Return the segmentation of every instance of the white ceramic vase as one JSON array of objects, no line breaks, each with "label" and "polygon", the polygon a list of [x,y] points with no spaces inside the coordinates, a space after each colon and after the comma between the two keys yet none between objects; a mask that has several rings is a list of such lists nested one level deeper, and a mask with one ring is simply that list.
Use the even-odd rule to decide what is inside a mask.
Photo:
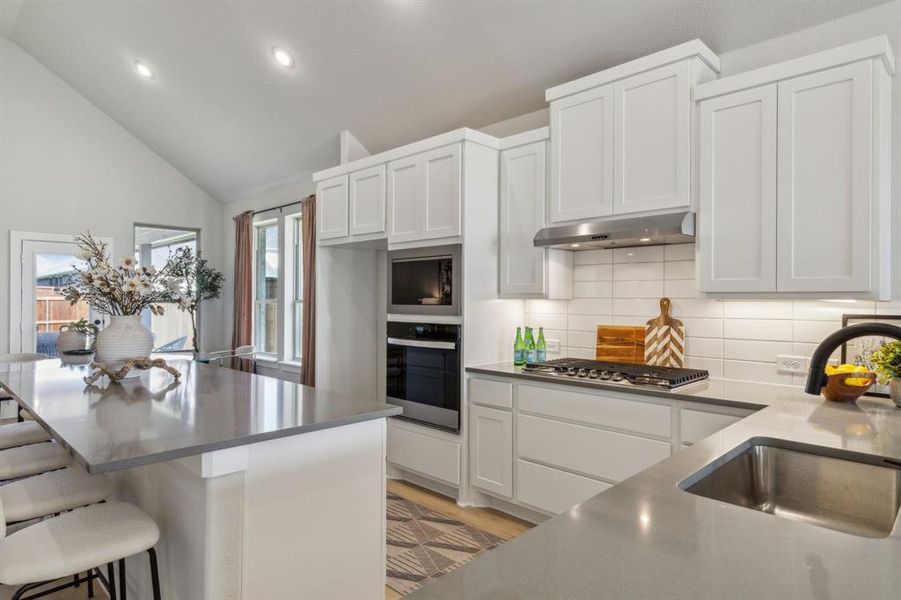
[{"label": "white ceramic vase", "polygon": [[67,325],[63,325],[60,329],[60,333],[57,339],[56,346],[58,354],[62,355],[66,352],[74,350],[81,350],[87,348],[88,337],[85,333],[72,329]]},{"label": "white ceramic vase", "polygon": [[[112,316],[110,325],[98,334],[96,340],[96,362],[104,364],[112,368],[117,368],[122,366],[126,360],[131,359],[148,357],[153,349],[153,336],[150,330],[143,326],[140,315]],[[141,375],[141,370],[133,369],[126,376],[126,378],[137,377]]]}]

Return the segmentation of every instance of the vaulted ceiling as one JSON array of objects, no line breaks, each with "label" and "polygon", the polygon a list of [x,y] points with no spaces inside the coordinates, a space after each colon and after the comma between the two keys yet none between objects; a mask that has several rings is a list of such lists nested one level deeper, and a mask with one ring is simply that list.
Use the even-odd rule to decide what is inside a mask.
[{"label": "vaulted ceiling", "polygon": [[[744,46],[879,4],[885,0],[596,0],[319,1],[173,0],[5,0],[0,30],[215,197],[225,201],[270,182],[334,165],[337,161],[337,132],[348,128],[373,152],[463,126],[475,128],[544,107],[543,89],[699,36],[717,53]],[[295,68],[286,70],[273,63],[271,51],[276,44],[294,55]],[[151,81],[135,76],[134,60],[145,61],[157,74]]]}]

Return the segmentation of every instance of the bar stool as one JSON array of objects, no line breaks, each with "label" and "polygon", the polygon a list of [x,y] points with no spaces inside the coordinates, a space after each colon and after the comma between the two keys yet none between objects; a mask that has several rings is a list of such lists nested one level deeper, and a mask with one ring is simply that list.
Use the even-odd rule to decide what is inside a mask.
[{"label": "bar stool", "polygon": [[[48,355],[39,353],[8,353],[6,354],[0,354],[0,364],[5,363],[13,363],[34,362],[51,358]],[[26,419],[30,420],[34,420],[33,416],[26,410],[21,408],[21,406],[17,406],[17,416],[19,423]],[[15,401],[14,397],[6,390],[0,387],[0,404],[5,401]]]},{"label": "bar stool", "polygon": [[35,421],[25,421],[0,425],[0,450],[48,441],[52,439],[49,433]]},{"label": "bar stool", "polygon": [[64,449],[54,442],[39,443],[16,447],[0,451],[0,481],[33,475],[55,470],[68,466],[71,462],[71,457]]},{"label": "bar stool", "polygon": [[[156,553],[154,548],[159,538],[159,527],[147,514],[132,504],[120,502],[110,502],[77,509],[59,516],[47,519],[6,536],[5,517],[0,519],[0,584],[19,587],[11,600],[30,600],[77,585],[82,581],[88,582],[90,592],[94,579],[100,579],[108,584],[111,599],[126,600],[126,581],[125,558],[145,552],[149,555],[154,600],[161,600],[161,594]],[[117,597],[112,565],[118,561],[120,593]],[[74,576],[74,581],[41,590],[56,580]],[[99,570],[104,564],[107,568],[108,580]],[[88,572],[84,578],[77,577],[81,572]],[[0,502],[0,518],[4,507]]]},{"label": "bar stool", "polygon": [[104,501],[112,492],[112,484],[105,475],[92,475],[79,466],[70,466],[65,468],[18,480],[0,486],[0,503],[3,507],[5,521],[8,525],[27,521],[75,509]]}]

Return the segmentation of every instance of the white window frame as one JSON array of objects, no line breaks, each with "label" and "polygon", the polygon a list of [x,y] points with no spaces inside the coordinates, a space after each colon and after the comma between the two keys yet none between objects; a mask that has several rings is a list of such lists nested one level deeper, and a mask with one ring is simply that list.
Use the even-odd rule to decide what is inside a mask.
[{"label": "white window frame", "polygon": [[[281,246],[281,238],[282,228],[279,219],[259,219],[254,222],[253,267],[253,304],[252,335],[253,343],[257,351],[257,356],[264,360],[276,361],[282,355],[280,338],[278,334],[282,329],[281,291],[284,286],[282,285],[283,280],[282,275],[283,267],[281,257],[281,249],[279,249],[279,266],[277,278],[277,291],[275,300],[262,300],[258,298],[259,264],[259,239],[261,230],[276,225],[279,238],[279,246]],[[277,336],[275,353],[266,352],[259,344],[257,326],[259,314],[258,310],[261,304],[272,304],[276,304],[277,326],[276,330]]]}]

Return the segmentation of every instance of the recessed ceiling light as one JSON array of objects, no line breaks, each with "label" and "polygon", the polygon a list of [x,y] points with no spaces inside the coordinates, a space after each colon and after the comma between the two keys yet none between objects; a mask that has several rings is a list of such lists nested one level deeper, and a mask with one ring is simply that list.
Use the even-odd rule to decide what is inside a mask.
[{"label": "recessed ceiling light", "polygon": [[277,46],[272,48],[272,55],[277,64],[285,68],[292,68],[294,64],[294,59],[288,51],[280,47]]},{"label": "recessed ceiling light", "polygon": [[646,237],[638,239],[641,242],[650,242],[651,240],[650,238]]},{"label": "recessed ceiling light", "polygon": [[147,79],[151,79],[155,76],[153,71],[147,64],[140,61],[135,61],[134,66],[137,73],[142,77]]},{"label": "recessed ceiling light", "polygon": [[572,244],[569,246],[573,248],[577,248],[581,245],[577,243],[573,244]]}]

